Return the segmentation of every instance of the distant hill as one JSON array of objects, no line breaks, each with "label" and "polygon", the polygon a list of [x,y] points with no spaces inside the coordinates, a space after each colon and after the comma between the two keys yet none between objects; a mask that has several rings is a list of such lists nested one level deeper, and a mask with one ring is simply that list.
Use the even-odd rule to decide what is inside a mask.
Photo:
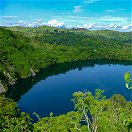
[{"label": "distant hill", "polygon": [[131,44],[132,42],[132,32],[121,32],[109,30],[102,30],[92,31],[84,29],[65,29],[52,27],[46,26],[42,26],[37,28],[32,28],[26,27],[28,28],[22,27],[13,27],[9,28],[10,30],[19,32],[23,33],[27,36],[41,42],[46,42],[54,44],[58,44],[77,45],[83,45],[88,46],[92,44],[96,45],[97,44],[105,44],[103,45],[114,43],[119,44],[126,43]]},{"label": "distant hill", "polygon": [[45,26],[36,28],[22,27],[0,27],[0,79],[3,85],[11,84],[15,83],[17,79],[25,78],[31,75],[35,72],[37,72],[42,68],[44,68],[50,65],[67,62],[72,62],[84,60],[102,60],[106,59],[107,61],[111,60],[115,61],[127,61],[132,62],[132,40],[131,35],[132,37],[132,32],[124,32],[126,33],[120,32],[107,30],[97,31],[92,31],[81,29],[63,29]]}]

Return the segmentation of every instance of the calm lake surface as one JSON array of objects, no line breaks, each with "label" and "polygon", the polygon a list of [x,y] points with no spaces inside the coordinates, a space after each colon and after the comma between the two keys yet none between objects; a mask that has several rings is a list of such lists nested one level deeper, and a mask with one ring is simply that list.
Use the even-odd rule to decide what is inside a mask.
[{"label": "calm lake surface", "polygon": [[82,64],[77,64],[77,66],[70,65],[62,66],[49,67],[48,72],[46,69],[38,74],[35,78],[31,78],[27,80],[22,81],[16,88],[13,88],[14,90],[9,91],[8,96],[12,97],[14,99],[18,102],[18,105],[22,112],[23,111],[31,114],[34,112],[38,113],[41,117],[48,116],[49,116],[50,112],[53,112],[55,116],[56,115],[62,114],[67,112],[73,110],[73,103],[71,102],[72,96],[72,94],[76,91],[82,91],[86,90],[91,92],[94,93],[96,88],[104,90],[104,95],[108,98],[112,96],[114,94],[120,94],[124,96],[128,101],[132,100],[132,91],[125,88],[124,73],[128,71],[131,71],[131,65],[115,64],[86,64],[82,66],[80,65]]}]

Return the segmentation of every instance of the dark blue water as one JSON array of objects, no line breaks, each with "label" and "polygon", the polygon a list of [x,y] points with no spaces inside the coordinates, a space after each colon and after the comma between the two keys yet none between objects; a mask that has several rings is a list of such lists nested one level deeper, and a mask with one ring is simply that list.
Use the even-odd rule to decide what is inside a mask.
[{"label": "dark blue water", "polygon": [[[32,86],[31,84],[31,88],[28,88],[27,92],[23,93],[19,98],[18,104],[20,109],[25,112],[32,114],[34,112],[38,113],[41,117],[45,116],[49,116],[50,112],[53,112],[55,116],[56,115],[62,114],[67,112],[73,110],[73,103],[71,102],[72,96],[72,94],[76,91],[83,91],[86,89],[91,92],[94,93],[95,89],[100,89],[104,90],[104,95],[108,98],[112,96],[114,94],[120,94],[124,96],[128,101],[132,100],[132,91],[131,91],[126,88],[125,89],[124,73],[128,71],[131,71],[132,66],[126,66],[117,64],[111,65],[106,64],[100,65],[96,64],[93,66],[86,66],[79,68],[75,68],[64,73],[60,74],[61,72],[56,74],[52,76],[48,76],[41,80],[37,81]],[[51,68],[51,72],[55,71]],[[23,90],[25,86],[23,86]]]}]

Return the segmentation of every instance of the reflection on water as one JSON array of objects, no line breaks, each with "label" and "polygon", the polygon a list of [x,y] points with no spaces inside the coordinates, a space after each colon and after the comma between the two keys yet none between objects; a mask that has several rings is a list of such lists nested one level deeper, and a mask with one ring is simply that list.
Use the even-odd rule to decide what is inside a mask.
[{"label": "reflection on water", "polygon": [[124,96],[127,100],[132,100],[132,91],[129,90],[125,88],[124,73],[131,70],[131,65],[115,64],[112,62],[108,64],[109,63],[105,61],[99,62],[92,62],[85,61],[81,62],[69,63],[61,64],[57,65],[43,69],[33,78],[30,78],[22,80],[15,86],[9,90],[6,96],[11,98],[18,102],[19,108],[23,111],[27,112],[31,114],[36,111],[40,116],[48,116],[51,111],[56,115],[62,114],[72,110],[73,109],[73,105],[71,101],[72,95],[75,91],[84,91],[82,90],[86,89],[89,91],[93,92],[98,88],[104,90],[104,95],[108,98],[114,94],[120,94]]}]

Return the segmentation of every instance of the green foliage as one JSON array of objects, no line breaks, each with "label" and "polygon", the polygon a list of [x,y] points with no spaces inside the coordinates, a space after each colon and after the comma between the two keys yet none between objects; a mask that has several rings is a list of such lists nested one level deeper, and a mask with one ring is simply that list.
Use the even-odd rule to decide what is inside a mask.
[{"label": "green foliage", "polygon": [[73,112],[75,111],[71,112],[70,112],[64,115],[62,115],[55,117],[52,116],[43,118],[37,123],[34,124],[34,131],[37,132],[35,131],[46,132],[69,132],[69,131],[73,132],[77,132],[80,127],[80,123],[79,123],[81,118],[80,117],[79,113],[77,112]]},{"label": "green foliage", "polygon": [[43,118],[36,123],[34,125],[34,131],[53,132],[57,132],[62,131],[67,132],[69,131],[74,132],[80,132],[78,131],[87,132],[119,132],[117,131],[124,132],[130,132],[132,129],[132,103],[130,102],[126,102],[125,98],[120,95],[114,95],[109,99],[105,99],[105,96],[102,95],[104,91],[98,90],[97,89],[94,96],[91,92],[76,92],[73,94],[74,98],[73,100],[75,107],[75,111],[67,113],[67,114],[54,117],[52,116]]},{"label": "green foliage", "polygon": [[[132,50],[131,39],[131,33],[123,33],[112,31],[91,31],[80,29],[59,29],[51,27],[28,28],[17,27],[7,28],[0,27],[0,81],[5,85],[9,84],[11,85],[15,83],[19,79],[28,77],[33,75],[34,72],[38,72],[42,68],[46,68],[46,67],[54,64],[58,64],[66,62],[73,62],[83,60],[108,60],[120,61],[120,60],[132,62],[132,55],[131,48]],[[32,124],[30,117],[27,113],[20,112],[16,104],[13,100],[5,98],[0,95],[0,131],[5,132],[12,131],[10,132],[29,131],[59,132],[76,132],[80,131],[107,132],[128,132],[132,131],[132,103],[127,101],[120,95],[113,95],[110,99],[106,99],[103,95],[103,91],[97,90],[93,96],[91,92],[76,92],[73,94],[74,98],[73,100],[75,108],[75,110],[63,115],[58,116],[54,117],[52,112],[49,117],[41,118],[36,114],[35,115],[39,117],[39,122]],[[126,73],[124,77],[128,88],[132,87],[128,84],[132,81],[130,77],[130,73]]]},{"label": "green foliage", "polygon": [[132,86],[128,86],[130,85],[131,82],[132,84],[131,72],[127,72],[124,74],[124,78],[126,82],[126,88],[131,89],[132,89]]},{"label": "green foliage", "polygon": [[22,131],[46,132],[131,132],[132,130],[132,102],[126,102],[125,98],[120,95],[113,95],[110,99],[106,99],[103,95],[103,91],[97,89],[94,95],[90,92],[76,92],[73,94],[74,98],[72,101],[74,102],[75,110],[62,115],[56,116],[54,116],[52,112],[51,112],[49,117],[40,118],[38,114],[34,113],[38,118],[38,122],[37,122],[33,124],[30,122],[31,120],[29,115],[23,112],[22,111],[21,113],[17,107],[16,103],[9,99],[2,97],[0,97],[0,131],[5,132],[11,131],[15,132]]},{"label": "green foliage", "polygon": [[20,112],[15,102],[13,102],[13,100],[0,96],[0,131],[3,132],[12,132],[27,131],[27,132],[32,130],[33,126],[32,127],[30,116],[27,114],[23,112]]},{"label": "green foliage", "polygon": [[[0,62],[0,79],[3,85],[11,84],[11,85],[15,83],[17,79],[25,78],[29,76],[33,75],[34,72],[38,72],[41,68],[45,68],[50,65],[63,63],[66,62],[73,62],[83,60],[102,60],[102,59],[118,61],[119,60],[128,61],[132,62],[132,54],[131,52],[132,46],[129,39],[130,33],[122,33],[111,31],[102,31],[102,32],[82,30],[78,30],[70,29],[72,30],[64,29],[59,29],[51,27],[26,28],[18,27],[6,28],[0,27],[0,57],[1,55]],[[114,38],[112,37],[112,33],[114,33]]]}]

